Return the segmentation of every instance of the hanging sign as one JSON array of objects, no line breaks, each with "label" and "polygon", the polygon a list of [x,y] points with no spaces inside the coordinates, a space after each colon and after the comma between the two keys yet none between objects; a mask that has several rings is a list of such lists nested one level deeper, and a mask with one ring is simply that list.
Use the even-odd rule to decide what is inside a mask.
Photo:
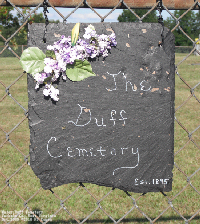
[{"label": "hanging sign", "polygon": [[91,24],[49,24],[47,28],[46,43],[42,42],[44,31],[44,24],[30,24],[28,42],[29,50],[22,55],[21,62],[28,73],[29,116],[30,138],[30,163],[33,170],[39,179],[43,188],[48,189],[65,184],[78,182],[89,183],[122,189],[123,190],[143,193],[147,192],[170,191],[172,187],[172,180],[174,136],[174,79],[175,69],[174,36],[168,29],[164,28],[164,39],[161,45],[161,35],[163,27],[159,24],[141,23],[97,23]]}]

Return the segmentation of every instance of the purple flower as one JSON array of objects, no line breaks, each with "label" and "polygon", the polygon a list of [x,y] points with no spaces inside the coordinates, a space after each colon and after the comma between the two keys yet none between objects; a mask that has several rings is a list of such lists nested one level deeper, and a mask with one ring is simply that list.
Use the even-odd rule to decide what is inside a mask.
[{"label": "purple flower", "polygon": [[[64,80],[66,80],[66,68],[67,64],[73,64],[75,60],[84,60],[89,58],[93,58],[101,56],[106,57],[108,56],[108,51],[112,47],[117,45],[115,32],[109,35],[97,35],[95,28],[90,24],[85,30],[85,34],[83,35],[84,39],[79,38],[76,43],[76,45],[72,47],[71,42],[71,36],[65,37],[63,34],[58,42],[54,42],[53,46],[50,45],[46,47],[49,50],[54,50],[56,57],[56,59],[49,58],[45,58],[44,63],[45,63],[44,72],[35,74],[34,79],[35,77],[36,83],[36,89],[39,88],[39,85],[44,83],[45,79],[51,76],[50,82],[55,82],[61,75]],[[43,93],[46,96],[50,96],[53,100],[58,101],[59,90],[54,88],[51,84],[46,84]]]}]

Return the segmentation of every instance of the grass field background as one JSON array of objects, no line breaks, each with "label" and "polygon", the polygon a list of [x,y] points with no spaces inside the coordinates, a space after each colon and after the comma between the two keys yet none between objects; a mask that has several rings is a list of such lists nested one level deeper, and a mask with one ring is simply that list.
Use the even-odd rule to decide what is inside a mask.
[{"label": "grass field background", "polygon": [[[28,107],[27,80],[26,76],[23,72],[17,58],[0,58],[0,98],[3,99],[0,105],[1,128],[0,133],[0,170],[0,216],[2,216],[2,211],[18,211],[23,210],[24,217],[28,217],[26,214],[27,209],[41,211],[47,218],[52,215],[61,208],[61,201],[67,198],[72,192],[76,190],[79,184],[71,184],[65,185],[52,189],[54,194],[50,191],[41,189],[39,180],[34,174],[27,162],[29,153],[29,135],[28,120],[25,115],[26,113],[11,97],[14,97],[27,111]],[[165,196],[160,193],[148,193],[145,195],[134,193],[129,194],[134,198],[139,209],[133,209],[121,223],[150,223],[141,212],[143,212],[153,220],[159,216],[157,223],[185,223],[181,215],[189,220],[195,213],[195,216],[190,223],[200,223],[200,171],[195,173],[200,167],[200,128],[193,133],[190,141],[187,132],[175,121],[175,162],[173,184],[173,190]],[[176,64],[178,64],[178,72],[188,85],[186,85],[176,74],[176,89],[175,108],[180,108],[176,112],[176,118],[190,133],[200,125],[200,103],[191,95],[190,88],[192,88],[200,82],[200,57],[192,55],[179,65],[179,62],[187,55],[183,54],[176,54]],[[76,193],[70,197],[63,204],[72,215],[80,220],[84,219],[88,215],[97,207],[97,201],[103,198],[111,189],[90,184],[84,184],[93,197],[83,187],[79,187]],[[124,215],[134,206],[133,200],[124,192],[115,188],[101,203],[102,208],[117,221]],[[99,208],[90,218],[86,223],[113,223],[113,221]],[[62,208],[56,215],[50,223],[78,223]],[[9,134],[9,142],[6,138],[6,133],[9,133],[21,120],[25,120],[18,127]],[[194,89],[195,96],[200,100],[200,85]],[[12,96],[5,96],[6,90],[20,75],[22,77],[6,91]],[[35,221],[14,221],[11,223],[38,223]],[[172,201],[174,209],[170,206],[169,201]],[[187,177],[191,177],[190,182],[187,182]],[[0,223],[7,223],[0,219]],[[24,208],[27,204],[28,209]],[[158,215],[165,211],[161,216]],[[188,99],[187,103],[183,103]]]}]

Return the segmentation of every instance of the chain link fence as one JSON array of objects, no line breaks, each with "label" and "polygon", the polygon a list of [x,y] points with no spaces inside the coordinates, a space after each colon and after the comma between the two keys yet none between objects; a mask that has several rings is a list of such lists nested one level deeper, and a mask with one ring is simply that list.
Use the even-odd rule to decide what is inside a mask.
[{"label": "chain link fence", "polygon": [[[1,161],[0,168],[0,223],[100,223],[200,223],[200,119],[200,77],[199,73],[200,57],[194,56],[194,52],[200,54],[195,45],[199,40],[194,40],[181,28],[181,19],[192,10],[200,5],[200,1],[194,1],[185,13],[178,18],[163,4],[163,9],[176,21],[176,25],[172,30],[172,32],[177,29],[192,42],[193,46],[188,54],[176,54],[176,85],[175,118],[175,156],[173,185],[172,192],[164,193],[163,192],[142,194],[125,192],[120,190],[82,183],[64,185],[50,190],[43,190],[40,186],[39,181],[32,171],[29,162],[29,148],[28,107],[28,102],[26,78],[26,73],[21,70],[19,63],[20,54],[16,50],[9,46],[9,43],[28,22],[28,18],[42,6],[42,1],[25,16],[10,0],[6,0],[24,17],[24,22],[21,27],[17,30],[7,39],[0,34],[0,41],[4,42],[4,47],[0,49],[0,55],[8,54],[13,54],[16,58],[10,58],[0,57],[0,82],[1,116],[0,137],[1,141],[0,154]],[[118,1],[114,8],[103,17],[86,1],[82,0],[68,15],[62,15],[59,9],[49,2],[48,6],[53,8],[65,22],[84,2],[84,6],[91,9],[99,18],[99,22],[106,22],[106,18],[120,6],[131,11],[137,17],[140,22],[149,14],[154,10],[156,10],[160,2],[156,0],[152,8],[144,15],[140,18],[129,6],[129,4],[122,0]],[[0,1],[1,5],[5,1]]]},{"label": "chain link fence", "polygon": [[[27,50],[27,45],[19,45],[15,46],[11,45],[10,48],[15,51],[15,52],[18,56],[22,56],[21,55],[26,48]],[[4,51],[2,50],[6,47],[4,46],[0,46],[0,52],[2,52],[2,54],[0,54],[0,57],[15,57],[15,55],[11,52],[13,51],[4,50]]]}]

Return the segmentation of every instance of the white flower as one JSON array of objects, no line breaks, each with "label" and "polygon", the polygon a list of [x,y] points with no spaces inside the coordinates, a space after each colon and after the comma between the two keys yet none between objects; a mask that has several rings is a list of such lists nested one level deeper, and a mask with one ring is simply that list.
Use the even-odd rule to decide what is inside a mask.
[{"label": "white flower", "polygon": [[54,101],[58,101],[59,100],[58,96],[59,94],[59,90],[54,88],[55,87],[51,86],[50,91],[50,95],[51,97]]},{"label": "white flower", "polygon": [[44,70],[45,73],[50,73],[55,69],[54,66],[56,66],[57,62],[56,60],[49,58],[45,58],[44,61],[45,65]]},{"label": "white flower", "polygon": [[64,72],[66,69],[66,61],[65,63],[63,59],[62,59],[58,61],[58,67],[62,69]]},{"label": "white flower", "polygon": [[52,64],[52,60],[55,61],[53,59],[49,58],[45,58],[44,61],[44,62],[47,66],[47,64]]},{"label": "white flower", "polygon": [[35,88],[36,89],[38,89],[40,84],[44,84],[43,83],[46,77],[46,73],[36,73],[34,76],[34,78],[37,82]]},{"label": "white flower", "polygon": [[54,50],[54,46],[48,45],[47,48],[47,50]]},{"label": "white flower", "polygon": [[89,26],[88,24],[88,28],[93,29],[91,30],[95,30],[95,27],[94,26],[90,24]]},{"label": "white flower", "polygon": [[90,26],[89,24],[87,28],[85,28],[85,34],[82,36],[86,39],[90,39],[92,37],[96,37],[97,36],[94,26],[90,24]]},{"label": "white flower", "polygon": [[34,79],[37,80],[38,80],[39,76],[40,78],[40,73],[36,73],[35,75],[34,73]]},{"label": "white flower", "polygon": [[40,88],[39,87],[39,84],[37,82],[35,88],[36,89]]},{"label": "white flower", "polygon": [[64,73],[62,73],[62,76],[63,80],[66,80],[66,74]]},{"label": "white flower", "polygon": [[75,60],[76,59],[77,59],[76,51],[71,51],[70,57],[70,61],[72,64]]},{"label": "white flower", "polygon": [[103,49],[107,47],[107,42],[103,41],[100,41],[99,44],[100,48],[104,48]]},{"label": "white flower", "polygon": [[108,36],[104,34],[103,34],[99,36],[99,40],[106,40],[107,42]]},{"label": "white flower", "polygon": [[80,51],[82,53],[81,51],[84,51],[85,49],[85,47],[80,45],[77,45],[76,47],[78,51]]},{"label": "white flower", "polygon": [[110,34],[110,38],[115,38],[116,36],[114,32]]},{"label": "white flower", "polygon": [[63,43],[68,42],[68,38],[65,37],[61,39],[60,43]]},{"label": "white flower", "polygon": [[59,90],[55,88],[51,85],[50,84],[46,84],[45,87],[44,91],[43,89],[43,94],[46,96],[50,96],[54,101],[58,101],[59,100],[58,96],[59,94]]},{"label": "white flower", "polygon": [[50,92],[50,89],[45,88],[43,91],[43,93],[45,96],[49,96]]},{"label": "white flower", "polygon": [[44,72],[47,73],[51,73],[52,71],[52,67],[50,65],[46,65],[44,68]]},{"label": "white flower", "polygon": [[101,56],[106,57],[108,56],[108,53],[107,48],[103,53],[104,54]]},{"label": "white flower", "polygon": [[85,28],[85,33],[88,33],[96,29],[95,28],[94,26],[90,24],[90,26],[89,24],[87,28]]},{"label": "white flower", "polygon": [[86,33],[82,36],[86,39],[90,39],[91,37],[92,36],[88,33]]},{"label": "white flower", "polygon": [[59,53],[55,53],[56,57],[56,59],[57,61],[62,60],[62,55],[59,51]]}]

